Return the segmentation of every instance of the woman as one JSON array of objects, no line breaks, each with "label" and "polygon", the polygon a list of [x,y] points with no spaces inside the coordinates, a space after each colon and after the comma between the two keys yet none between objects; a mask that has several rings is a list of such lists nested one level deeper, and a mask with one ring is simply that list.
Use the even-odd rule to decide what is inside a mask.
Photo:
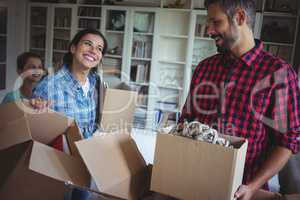
[{"label": "woman", "polygon": [[45,69],[43,65],[41,57],[37,54],[30,52],[24,52],[17,57],[17,72],[19,76],[23,79],[23,82],[20,88],[7,93],[2,102],[3,103],[7,103],[17,101],[21,99],[30,99],[32,96],[32,91],[36,84],[40,81],[43,76],[45,72]]},{"label": "woman", "polygon": [[[74,119],[79,127],[84,138],[90,138],[97,129],[97,123],[96,119],[97,113],[98,96],[97,87],[100,80],[96,73],[97,66],[99,65],[107,49],[107,42],[103,35],[99,31],[91,29],[85,29],[77,33],[72,40],[69,46],[69,51],[64,57],[62,68],[54,74],[48,76],[36,86],[33,97],[35,98],[31,102],[35,108],[44,108],[47,104],[44,100],[51,102],[49,107],[54,110]],[[79,200],[88,199],[88,194],[75,188],[68,199]],[[43,101],[39,101],[40,97]]]},{"label": "woman", "polygon": [[96,117],[96,110],[98,99],[97,92],[95,92],[97,82],[99,78],[96,73],[96,68],[102,60],[107,48],[107,42],[103,35],[96,30],[86,29],[77,33],[72,40],[69,46],[69,52],[64,57],[64,63],[61,69],[54,74],[48,76],[38,84],[34,91],[34,98],[40,98],[51,102],[50,108],[65,115],[74,119],[79,127],[84,138],[90,138],[97,128]]}]

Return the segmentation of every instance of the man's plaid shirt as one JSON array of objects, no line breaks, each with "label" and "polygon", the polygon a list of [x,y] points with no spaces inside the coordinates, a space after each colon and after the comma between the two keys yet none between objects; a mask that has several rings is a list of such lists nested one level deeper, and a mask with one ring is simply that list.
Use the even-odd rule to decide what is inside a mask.
[{"label": "man's plaid shirt", "polygon": [[299,142],[296,137],[299,137],[300,117],[300,92],[298,86],[298,82],[297,75],[288,63],[282,60],[273,56],[264,50],[262,42],[256,40],[256,46],[251,50],[239,58],[235,58],[231,55],[227,54],[218,54],[204,60],[196,68],[191,81],[189,94],[183,108],[179,122],[196,120],[209,125],[223,133],[245,138],[249,141],[245,166],[243,183],[246,184],[250,182],[267,157],[271,149],[276,145],[282,146],[289,149],[295,154],[299,149]]},{"label": "man's plaid shirt", "polygon": [[50,100],[52,103],[51,108],[56,111],[74,119],[78,125],[83,136],[87,138],[91,136],[97,128],[96,119],[96,111],[97,99],[95,91],[96,79],[96,74],[92,73],[89,74],[88,79],[90,83],[90,87],[86,97],[81,86],[75,78],[70,72],[66,66],[63,66],[56,74],[49,75],[42,80],[36,87],[34,91],[34,97],[40,97],[45,100]]}]

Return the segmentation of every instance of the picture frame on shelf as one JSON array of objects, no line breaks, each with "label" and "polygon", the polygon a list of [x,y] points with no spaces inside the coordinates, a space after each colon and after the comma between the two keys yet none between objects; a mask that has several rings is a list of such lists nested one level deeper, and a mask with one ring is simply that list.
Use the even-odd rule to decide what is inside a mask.
[{"label": "picture frame on shelf", "polygon": [[124,31],[125,27],[126,14],[125,11],[114,10],[110,10],[109,13],[108,29],[110,30],[117,31]]},{"label": "picture frame on shelf", "polygon": [[134,32],[138,32],[149,33],[153,32],[153,24],[154,26],[153,19],[153,14],[152,13],[140,12],[136,12],[134,18]]}]

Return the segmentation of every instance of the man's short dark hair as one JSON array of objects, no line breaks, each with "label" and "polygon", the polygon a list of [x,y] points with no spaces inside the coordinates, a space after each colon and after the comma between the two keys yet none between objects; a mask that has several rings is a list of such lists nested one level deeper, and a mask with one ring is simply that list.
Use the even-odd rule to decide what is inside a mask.
[{"label": "man's short dark hair", "polygon": [[247,22],[248,26],[253,29],[255,20],[256,8],[256,4],[255,0],[205,0],[204,4],[207,9],[208,7],[208,6],[215,3],[219,3],[222,8],[227,15],[230,20],[232,20],[237,8],[239,8],[239,7],[245,10],[249,20]]}]

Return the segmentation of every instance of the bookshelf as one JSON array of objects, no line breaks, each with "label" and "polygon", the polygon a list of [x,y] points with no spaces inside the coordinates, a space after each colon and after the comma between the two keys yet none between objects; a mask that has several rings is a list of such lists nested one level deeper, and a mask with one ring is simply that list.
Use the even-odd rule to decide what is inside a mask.
[{"label": "bookshelf", "polygon": [[170,5],[171,1],[165,1],[162,7],[169,7],[159,13],[159,29],[158,31],[160,47],[158,49],[158,66],[157,71],[159,72],[155,81],[157,85],[154,111],[155,115],[160,115],[160,113],[167,113],[170,115],[176,115],[180,110],[182,105],[185,100],[183,95],[184,91],[183,88],[189,83],[185,83],[185,72],[189,62],[189,57],[188,53],[190,36],[189,34],[190,28],[191,11],[186,10],[186,6],[182,6],[182,9],[176,8],[171,8],[166,5]]},{"label": "bookshelf", "polygon": [[6,88],[6,74],[7,68],[6,70],[7,64],[7,49],[8,27],[8,7],[0,4],[0,90],[2,90]]},{"label": "bookshelf", "polygon": [[68,4],[39,3],[29,3],[28,10],[29,15],[28,20],[29,27],[28,42],[27,46],[29,50],[38,54],[41,56],[47,68],[52,68],[56,71],[62,64],[62,59],[64,55],[68,50],[68,45],[71,39],[75,32],[74,28],[75,26],[75,6],[73,1],[68,1]]},{"label": "bookshelf", "polygon": [[29,50],[36,53],[41,56],[44,61],[45,61],[46,55],[46,43],[47,23],[47,17],[48,7],[44,5],[32,4],[32,6],[30,6],[30,14],[29,37],[29,46],[30,46]]},{"label": "bookshelf", "polygon": [[103,68],[104,80],[108,82],[110,86],[114,86],[114,83],[117,84],[122,81],[122,76],[125,63],[124,60],[124,54],[126,53],[124,49],[125,43],[125,38],[128,33],[126,33],[127,9],[122,9],[112,8],[104,6],[102,9],[102,15],[101,31],[107,39],[108,43],[108,48],[107,53],[104,58],[102,68]]},{"label": "bookshelf", "polygon": [[104,80],[112,87],[121,82],[125,82],[134,90],[138,92],[137,108],[134,119],[134,127],[139,128],[144,128],[148,126],[147,124],[149,112],[149,93],[152,87],[150,83],[151,79],[151,74],[153,63],[153,47],[155,35],[155,25],[156,11],[152,9],[139,7],[130,7],[103,5],[102,8],[102,22],[101,29],[109,43],[108,52],[103,61],[103,68]]},{"label": "bookshelf", "polygon": [[72,7],[62,7],[58,6],[60,7],[54,7],[54,20],[53,35],[53,39],[52,50],[53,48],[52,55],[52,66],[55,70],[59,69],[62,64],[63,57],[65,53],[67,53],[68,49],[68,45],[71,39],[71,33],[72,13]]},{"label": "bookshelf", "polygon": [[[206,19],[207,13],[203,6],[204,0],[125,0],[121,1],[79,0],[56,1],[48,0],[35,0],[36,2],[29,3],[28,31],[29,49],[42,55],[47,66],[59,66],[63,55],[67,49],[67,43],[77,31],[86,28],[94,28],[100,30],[105,36],[108,41],[108,51],[103,60],[102,66],[104,79],[112,88],[123,81],[139,93],[138,106],[134,119],[136,127],[151,129],[155,129],[158,113],[169,113],[172,120],[176,120],[179,112],[184,103],[188,93],[192,73],[199,62],[216,53],[215,42],[206,35]],[[294,59],[295,39],[299,21],[298,12],[291,10],[291,12],[278,10],[279,4],[270,5],[270,0],[258,0],[257,9],[256,24],[254,28],[255,36],[263,40],[267,50],[292,61]],[[279,27],[286,26],[290,36],[286,34],[277,40],[273,33],[273,38],[267,35],[268,25],[277,22]],[[294,8],[298,4],[296,0],[291,0],[292,4],[289,7]]]},{"label": "bookshelf", "polygon": [[288,0],[290,1],[282,0],[276,0],[278,1],[270,0],[262,0],[262,22],[260,32],[260,39],[264,42],[265,46],[265,50],[269,51],[270,53],[283,59],[287,61],[292,65],[294,64],[295,56],[296,42],[298,30],[299,22],[299,2],[296,0]]},{"label": "bookshelf", "polygon": [[68,45],[72,37],[80,30],[87,28],[94,28],[100,30],[101,18],[101,0],[66,0],[62,1],[42,0],[31,0],[28,6],[28,11],[29,15],[27,20],[29,29],[28,32],[28,36],[27,49],[40,55],[43,59],[46,67],[53,68],[55,72],[62,64],[63,55],[68,51]]},{"label": "bookshelf", "polygon": [[77,13],[78,23],[78,30],[84,29],[87,28],[91,28],[95,29],[100,30],[101,18],[101,4],[102,4],[101,0],[79,0],[78,3],[78,9]]},{"label": "bookshelf", "polygon": [[206,58],[213,55],[217,53],[217,51],[214,40],[208,37],[206,33],[206,27],[207,11],[205,10],[196,10],[198,11],[193,11],[192,16],[192,21],[194,22],[192,27],[191,33],[192,31],[194,40],[193,38],[191,45],[192,51],[192,55],[191,68],[189,72],[185,72],[191,76],[186,76],[186,80],[189,82],[191,81],[191,77],[195,69],[199,62],[200,62]]}]

